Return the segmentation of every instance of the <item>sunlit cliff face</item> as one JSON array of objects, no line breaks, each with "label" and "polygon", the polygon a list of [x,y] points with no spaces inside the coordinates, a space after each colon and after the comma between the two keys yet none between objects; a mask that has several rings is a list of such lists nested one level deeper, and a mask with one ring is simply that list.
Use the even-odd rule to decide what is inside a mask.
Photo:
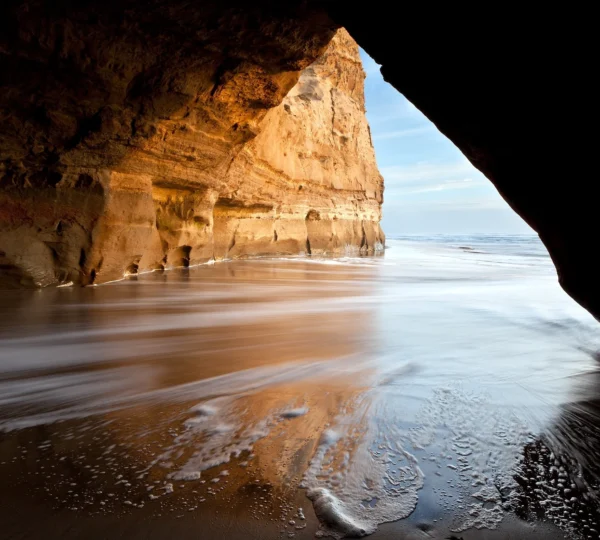
[{"label": "sunlit cliff face", "polygon": [[[197,264],[225,258],[270,254],[371,253],[383,247],[384,238],[380,228],[383,181],[376,165],[364,108],[364,74],[356,44],[343,29],[334,36],[334,26],[315,15],[305,15],[314,25],[313,31],[295,29],[296,20],[269,30],[246,27],[248,16],[238,20],[243,38],[236,36],[234,22],[227,37],[212,27],[209,16],[196,30],[196,47],[178,48],[166,22],[149,44],[140,41],[138,22],[122,39],[106,36],[99,47],[93,23],[49,18],[39,21],[21,12],[24,36],[14,38],[36,50],[28,60],[38,66],[60,50],[60,62],[49,70],[43,83],[15,74],[17,86],[38,104],[36,110],[16,104],[16,90],[6,96],[12,116],[4,135],[0,222],[0,279],[5,285],[37,287],[63,283],[100,283],[144,271]],[[262,53],[249,55],[240,40],[250,47],[260,36]],[[222,41],[220,49],[203,44],[205,40]],[[66,81],[84,78],[83,86]],[[58,37],[69,28],[68,39]]]}]

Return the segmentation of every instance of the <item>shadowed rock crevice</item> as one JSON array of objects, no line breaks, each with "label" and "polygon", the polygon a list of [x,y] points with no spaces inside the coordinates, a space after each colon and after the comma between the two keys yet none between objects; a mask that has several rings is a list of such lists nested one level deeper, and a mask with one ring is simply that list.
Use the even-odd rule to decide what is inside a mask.
[{"label": "shadowed rock crevice", "polygon": [[186,268],[190,266],[192,246],[180,246],[175,249],[168,255],[167,262],[168,266],[175,268],[182,267]]}]

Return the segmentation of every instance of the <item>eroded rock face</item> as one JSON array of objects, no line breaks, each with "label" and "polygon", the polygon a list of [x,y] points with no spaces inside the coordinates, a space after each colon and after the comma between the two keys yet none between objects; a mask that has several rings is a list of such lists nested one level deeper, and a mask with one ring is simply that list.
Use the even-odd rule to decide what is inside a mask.
[{"label": "eroded rock face", "polygon": [[363,78],[357,46],[345,32],[338,34],[326,55],[309,67],[323,53],[337,28],[323,13],[295,7],[288,16],[286,8],[275,9],[275,14],[252,8],[240,10],[206,2],[194,9],[184,1],[155,2],[129,10],[93,2],[61,12],[61,5],[41,3],[6,5],[3,51],[0,150],[0,274],[3,285],[44,286],[70,281],[86,284],[117,279],[128,273],[246,255],[338,251],[350,246],[368,253],[384,241],[379,227],[382,180],[377,170],[364,112]]},{"label": "eroded rock face", "polygon": [[364,97],[364,75],[357,45],[344,29],[338,31],[324,55],[303,71],[297,84],[279,106],[267,112],[258,136],[245,146],[232,163],[226,176],[227,189],[222,191],[214,210],[215,254],[220,257],[257,253],[338,253],[348,251],[370,253],[383,247],[384,237],[379,225],[383,195],[383,179],[378,171],[365,112]]}]

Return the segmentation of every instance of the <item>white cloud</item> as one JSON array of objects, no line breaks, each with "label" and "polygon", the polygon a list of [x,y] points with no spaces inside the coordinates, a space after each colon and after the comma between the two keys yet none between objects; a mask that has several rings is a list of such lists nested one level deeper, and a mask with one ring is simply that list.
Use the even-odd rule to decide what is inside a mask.
[{"label": "white cloud", "polygon": [[382,140],[398,138],[415,136],[427,133],[432,133],[436,131],[435,127],[432,125],[426,125],[422,126],[393,131],[391,131],[380,133],[376,133],[373,137],[374,140]]},{"label": "white cloud", "polygon": [[462,212],[489,210],[504,210],[513,212],[505,201],[499,197],[495,196],[482,196],[466,199],[460,199],[444,201],[417,201],[397,200],[386,203],[384,210],[391,211],[401,211],[403,214],[408,213],[431,213],[455,211]]},{"label": "white cloud", "polygon": [[477,186],[482,185],[483,181],[475,181],[469,178],[460,180],[443,182],[438,184],[426,185],[422,187],[409,188],[409,189],[401,191],[401,193],[421,193],[445,191],[449,190],[468,189]]},{"label": "white cloud", "polygon": [[398,183],[420,181],[436,181],[452,179],[458,176],[467,175],[477,171],[467,159],[457,160],[458,161],[437,163],[427,162],[419,162],[406,165],[396,165],[382,168],[381,171],[386,180]]},{"label": "white cloud", "polygon": [[367,103],[367,117],[372,129],[378,125],[394,122],[398,123],[408,121],[413,123],[418,122],[429,122],[429,120],[409,101],[401,94],[393,90],[394,93],[391,99],[385,100],[381,103]]},{"label": "white cloud", "polygon": [[458,161],[441,163],[422,162],[406,165],[384,167],[381,171],[385,179],[386,191],[389,200],[390,196],[412,193],[441,192],[439,191],[466,189],[483,185],[488,181],[483,176],[466,158]]}]

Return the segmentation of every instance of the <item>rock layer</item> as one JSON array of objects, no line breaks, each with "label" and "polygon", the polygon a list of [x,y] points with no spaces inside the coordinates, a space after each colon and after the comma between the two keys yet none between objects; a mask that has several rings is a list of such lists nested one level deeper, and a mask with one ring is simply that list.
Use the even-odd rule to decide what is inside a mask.
[{"label": "rock layer", "polygon": [[[185,51],[175,51],[176,37],[167,36],[169,17],[160,29],[160,45],[144,46],[134,30],[126,25],[126,38],[101,40],[99,25],[52,18],[41,21],[17,10],[22,32],[13,39],[29,45],[26,61],[36,69],[48,69],[48,62],[58,56],[56,70],[34,85],[30,75],[5,84],[0,191],[0,277],[4,285],[43,286],[68,282],[87,284],[119,279],[125,274],[249,255],[339,252],[350,249],[366,253],[381,247],[384,238],[379,226],[383,181],[377,169],[364,109],[364,75],[356,43],[341,29],[323,54],[335,26],[307,11],[305,16],[314,28],[303,35],[289,23],[270,30],[267,22],[253,29],[247,18],[239,18],[238,36],[223,37],[203,19],[196,34],[212,43],[194,54],[190,43]],[[249,54],[255,36],[261,35],[263,53]],[[69,78],[85,87],[64,86]],[[167,50],[174,55],[170,62],[163,59]],[[28,104],[20,99],[29,91]],[[221,39],[225,52],[215,46]]]},{"label": "rock layer", "polygon": [[365,112],[364,95],[364,74],[357,45],[343,29],[338,32],[324,55],[303,71],[297,84],[279,106],[267,112],[258,136],[245,146],[232,163],[226,176],[226,190],[221,193],[214,210],[215,252],[217,256],[235,256],[251,253],[338,253],[347,251],[368,253],[383,247],[384,238],[379,225],[383,195],[383,179],[378,171]]}]

